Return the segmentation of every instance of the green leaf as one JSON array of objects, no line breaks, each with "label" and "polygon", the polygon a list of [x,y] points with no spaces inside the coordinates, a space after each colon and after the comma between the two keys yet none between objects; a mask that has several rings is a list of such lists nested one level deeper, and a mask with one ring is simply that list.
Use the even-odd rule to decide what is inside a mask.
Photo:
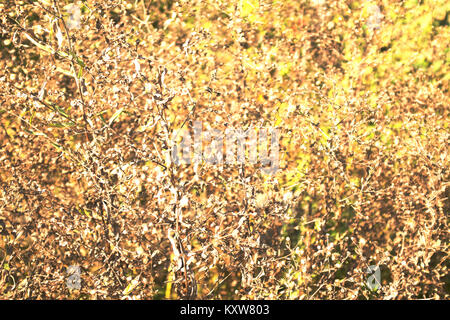
[{"label": "green leaf", "polygon": [[111,125],[119,116],[124,110],[124,108],[120,108],[120,109],[116,111],[110,119],[109,121],[109,125]]},{"label": "green leaf", "polygon": [[82,65],[79,69],[77,76],[79,79],[82,77],[83,69]]},{"label": "green leaf", "polygon": [[52,106],[54,107],[54,110],[63,116],[67,118],[70,116],[65,112],[65,110],[60,107],[56,105]]},{"label": "green leaf", "polygon": [[48,124],[52,127],[63,128],[65,128],[69,127],[74,126],[74,123],[70,122],[60,123],[62,122],[55,122]]},{"label": "green leaf", "polygon": [[84,68],[85,66],[85,65],[82,59],[75,54],[74,52],[70,52],[70,54],[75,60],[78,65]]},{"label": "green leaf", "polygon": [[136,288],[139,283],[139,276],[136,277],[136,278],[131,281],[123,292],[123,295],[127,295],[135,288]]}]

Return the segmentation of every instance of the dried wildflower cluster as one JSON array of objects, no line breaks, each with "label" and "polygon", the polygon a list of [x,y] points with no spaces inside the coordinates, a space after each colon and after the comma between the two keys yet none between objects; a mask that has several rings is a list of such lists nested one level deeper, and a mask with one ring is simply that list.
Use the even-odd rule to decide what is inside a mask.
[{"label": "dried wildflower cluster", "polygon": [[[449,4],[445,1],[270,1],[266,0],[220,1],[201,0],[182,1],[63,1],[41,0],[37,1],[2,1],[0,10],[0,297],[22,299],[159,299],[163,298],[220,299],[393,299],[416,298],[449,299],[450,292],[448,217],[449,209],[449,49]],[[191,133],[194,121],[201,121],[205,127],[225,132],[227,128],[279,128],[280,163],[276,174],[264,174],[260,163],[213,164],[205,161],[193,164],[174,164],[170,157],[173,133],[183,128]],[[380,286],[374,289],[366,285],[368,267],[375,265],[381,269]],[[71,286],[67,279],[75,270],[80,279]]]}]

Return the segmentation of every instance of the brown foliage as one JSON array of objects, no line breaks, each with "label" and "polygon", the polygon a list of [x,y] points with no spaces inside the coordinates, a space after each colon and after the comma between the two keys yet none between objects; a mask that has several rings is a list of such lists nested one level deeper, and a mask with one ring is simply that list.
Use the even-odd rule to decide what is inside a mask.
[{"label": "brown foliage", "polygon": [[[82,11],[78,28],[70,25],[76,17],[59,1],[8,1],[0,5],[1,44],[0,77],[0,297],[22,299],[165,298],[332,299],[354,299],[449,298],[448,223],[449,204],[448,121],[448,57],[440,73],[418,67],[404,71],[404,64],[384,64],[386,46],[380,31],[366,31],[354,5],[341,0],[315,6],[308,1],[260,1],[256,13],[243,14],[244,9],[218,1],[126,1],[110,0],[75,3]],[[280,171],[270,177],[253,165],[176,165],[167,160],[173,131],[185,124],[190,130],[195,119],[223,131],[228,127],[275,126],[282,131]],[[373,292],[365,286],[368,265],[381,265],[382,287]],[[448,33],[448,24],[441,23],[429,41],[437,61],[443,49],[439,38]],[[82,284],[79,290],[66,286],[67,270],[70,265],[80,265]],[[407,13],[400,3],[389,4],[400,16]],[[349,54],[362,57],[360,63],[350,61]],[[385,16],[386,27],[395,23]],[[393,45],[401,36],[392,35]]]}]

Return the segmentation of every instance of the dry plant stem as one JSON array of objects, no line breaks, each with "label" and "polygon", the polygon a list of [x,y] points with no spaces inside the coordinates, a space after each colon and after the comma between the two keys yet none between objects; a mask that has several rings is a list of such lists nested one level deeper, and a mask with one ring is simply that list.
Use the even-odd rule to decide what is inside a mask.
[{"label": "dry plant stem", "polygon": [[95,140],[95,130],[88,130],[89,123],[87,119],[86,112],[86,105],[80,81],[75,66],[74,59],[74,55],[78,56],[72,44],[72,41],[66,24],[64,18],[61,13],[59,5],[57,0],[54,0],[53,3],[58,16],[57,17],[60,22],[61,20],[68,44],[70,54],[72,55],[70,61],[74,79],[75,79],[82,106],[83,117],[86,133],[85,131],[86,142],[90,142],[91,140],[89,136],[89,131],[93,135]]},{"label": "dry plant stem", "polygon": [[[179,187],[179,183],[177,183],[177,178],[175,166],[171,163],[168,169],[169,175],[169,179],[174,190],[176,190],[176,196],[178,200],[178,203],[175,204],[173,210],[175,217],[175,233],[174,237],[177,241],[172,241],[172,244],[177,246],[177,248],[173,248],[173,254],[176,255],[176,251],[180,253],[182,261],[183,270],[185,286],[185,296],[188,297],[189,296],[190,288],[188,278],[187,269],[188,267],[186,263],[187,259],[183,244],[180,235],[180,223],[182,212],[182,208],[179,206],[179,201],[182,197],[180,188]],[[165,131],[165,143],[167,147],[171,147],[170,130],[168,122],[166,118],[165,111],[168,108],[167,103],[169,103],[171,99],[169,101],[164,103],[161,109],[156,101],[156,104],[159,114],[159,115],[162,120],[163,127]],[[164,75],[166,71],[165,69],[162,74],[162,72],[158,70],[158,78],[157,80],[161,94],[163,93],[164,89]],[[191,277],[195,279],[195,275]]]}]

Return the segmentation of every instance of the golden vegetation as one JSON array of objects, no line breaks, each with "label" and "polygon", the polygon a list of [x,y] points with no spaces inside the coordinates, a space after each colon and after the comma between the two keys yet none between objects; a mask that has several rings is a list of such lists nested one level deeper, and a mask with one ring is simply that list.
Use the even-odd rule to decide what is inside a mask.
[{"label": "golden vegetation", "polygon": [[[38,1],[1,1],[0,6],[0,294],[1,298],[76,299],[112,298],[287,299],[393,299],[416,298],[448,299],[450,292],[448,217],[449,211],[449,19],[450,3],[444,0],[370,1],[243,0],[239,1],[196,0],[164,1]],[[194,120],[224,132],[227,127],[276,126],[280,131],[280,170],[274,175],[263,174],[256,165],[173,165],[168,157],[172,133],[182,127],[191,130]],[[365,285],[370,264],[381,268],[381,287],[372,290]],[[71,288],[66,284],[69,266],[80,266],[81,288]]]}]

